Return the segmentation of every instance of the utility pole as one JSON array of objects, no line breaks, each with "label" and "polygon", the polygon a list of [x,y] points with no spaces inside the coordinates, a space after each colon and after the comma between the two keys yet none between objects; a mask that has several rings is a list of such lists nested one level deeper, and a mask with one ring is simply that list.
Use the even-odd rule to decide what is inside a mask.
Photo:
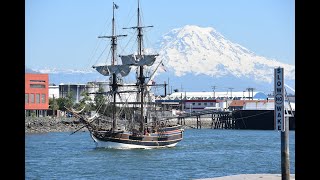
[{"label": "utility pole", "polygon": [[166,98],[167,92],[166,86],[167,86],[166,81],[165,80],[164,83],[164,87],[165,85],[164,90],[164,95]]},{"label": "utility pole", "polygon": [[251,89],[252,95],[252,101],[253,99],[253,92],[255,88],[253,88]]},{"label": "utility pole", "polygon": [[252,93],[251,98],[253,101],[253,92],[254,88],[249,87],[247,88],[249,95],[249,100],[250,98],[250,90]]},{"label": "utility pole", "polygon": [[212,86],[213,92],[214,93],[214,97],[213,97],[215,100],[215,92],[216,86]]},{"label": "utility pole", "polygon": [[232,89],[235,89],[233,88],[229,88],[231,92],[231,99],[232,97]]},{"label": "utility pole", "polygon": [[170,88],[169,77],[168,78],[168,93],[171,94],[170,92]]}]

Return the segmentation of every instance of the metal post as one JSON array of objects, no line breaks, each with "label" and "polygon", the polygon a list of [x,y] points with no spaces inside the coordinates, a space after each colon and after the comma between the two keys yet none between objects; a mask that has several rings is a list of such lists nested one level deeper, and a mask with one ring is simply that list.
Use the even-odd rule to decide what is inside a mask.
[{"label": "metal post", "polygon": [[79,85],[77,85],[77,90],[76,97],[77,95],[76,99],[76,103],[80,102],[79,101],[79,97],[78,99],[79,95]]},{"label": "metal post", "polygon": [[215,99],[215,92],[216,86],[212,86],[213,90],[213,99]]},{"label": "metal post", "polygon": [[55,108],[54,110],[55,102],[55,98],[53,93],[53,97],[52,108],[52,112],[53,112],[52,116],[55,117]]},{"label": "metal post", "polygon": [[167,88],[166,90],[167,85],[165,80],[164,82],[164,94],[165,98],[167,94]]},{"label": "metal post", "polygon": [[285,132],[281,131],[281,164],[282,180],[290,180],[290,169],[289,152],[289,116],[285,116]]}]

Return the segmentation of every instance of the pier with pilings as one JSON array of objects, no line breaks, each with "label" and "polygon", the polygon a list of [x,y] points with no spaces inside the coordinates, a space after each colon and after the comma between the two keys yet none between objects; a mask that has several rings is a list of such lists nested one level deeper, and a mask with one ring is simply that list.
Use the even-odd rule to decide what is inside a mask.
[{"label": "pier with pilings", "polygon": [[177,119],[177,123],[181,125],[188,126],[192,128],[199,129],[203,128],[220,129],[239,129],[239,126],[232,116],[232,111],[226,111],[209,110],[205,110],[201,111],[188,113],[185,113],[181,115],[174,117],[169,118],[172,120],[172,118]]}]

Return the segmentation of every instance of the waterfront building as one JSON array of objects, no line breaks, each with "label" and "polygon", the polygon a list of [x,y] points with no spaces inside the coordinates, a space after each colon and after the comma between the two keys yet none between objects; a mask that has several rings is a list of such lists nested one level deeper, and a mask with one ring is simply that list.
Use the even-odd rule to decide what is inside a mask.
[{"label": "waterfront building", "polygon": [[[274,99],[269,99],[265,100],[233,100],[229,107],[230,110],[274,110],[275,105],[274,103]],[[289,110],[290,109],[293,111],[295,111],[295,102],[287,101],[287,99],[284,103],[285,108]],[[290,103],[290,108],[289,106]]]},{"label": "waterfront building", "polygon": [[158,96],[155,101],[158,106],[162,107],[162,109],[168,109],[166,110],[177,109],[187,112],[192,112],[201,111],[205,109],[211,109],[224,110],[229,109],[229,105],[235,100],[266,100],[268,96],[262,92],[253,92],[247,93],[249,92],[240,91],[242,92],[175,92],[171,94],[164,97]]},{"label": "waterfront building", "polygon": [[59,86],[54,84],[49,84],[49,98],[59,98]]},{"label": "waterfront building", "polygon": [[95,94],[93,93],[98,92],[99,88],[102,88],[104,92],[105,92],[109,91],[110,87],[109,89],[109,82],[105,81],[94,81],[90,82],[87,82],[86,87],[87,92],[89,93],[89,96],[93,102],[95,95]]},{"label": "waterfront building", "polygon": [[64,98],[67,97],[68,94],[71,94],[73,99],[75,103],[79,103],[82,97],[81,98],[81,93],[86,90],[86,84],[72,84],[70,83],[66,84],[62,83],[60,84],[59,85],[59,96],[60,98]]},{"label": "waterfront building", "polygon": [[49,108],[49,95],[48,97],[49,89],[49,82],[48,74],[43,74],[25,73],[25,116],[31,116],[42,117],[47,115],[47,111]]}]

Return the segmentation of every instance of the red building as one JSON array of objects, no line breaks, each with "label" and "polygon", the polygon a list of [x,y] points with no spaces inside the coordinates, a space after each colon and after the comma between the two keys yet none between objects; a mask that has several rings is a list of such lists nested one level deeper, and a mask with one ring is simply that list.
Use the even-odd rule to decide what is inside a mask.
[{"label": "red building", "polygon": [[31,116],[33,115],[39,117],[45,116],[47,115],[47,111],[49,108],[49,81],[48,74],[39,74],[25,73],[25,112],[26,116]]}]

